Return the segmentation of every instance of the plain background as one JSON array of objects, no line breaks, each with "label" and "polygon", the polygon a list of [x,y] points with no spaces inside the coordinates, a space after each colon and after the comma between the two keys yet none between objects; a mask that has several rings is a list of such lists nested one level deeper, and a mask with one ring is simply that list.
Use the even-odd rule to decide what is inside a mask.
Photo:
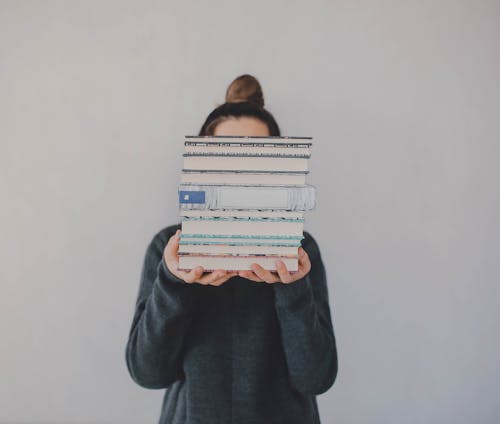
[{"label": "plain background", "polygon": [[500,2],[496,1],[342,1],[163,2],[157,1],[0,1],[0,170],[1,174],[0,423],[152,423],[158,420],[163,392],[139,388],[128,375],[124,355],[146,246],[157,231],[178,221],[177,198],[183,136],[197,133],[208,113],[223,101],[226,87],[239,74],[252,73],[262,82],[267,107],[275,115],[284,135],[315,137],[308,182],[318,188],[317,209],[307,214],[305,227],[318,240],[327,269],[332,314],[338,343],[340,371],[333,387],[318,398],[323,423],[497,423],[500,419],[500,280]]}]

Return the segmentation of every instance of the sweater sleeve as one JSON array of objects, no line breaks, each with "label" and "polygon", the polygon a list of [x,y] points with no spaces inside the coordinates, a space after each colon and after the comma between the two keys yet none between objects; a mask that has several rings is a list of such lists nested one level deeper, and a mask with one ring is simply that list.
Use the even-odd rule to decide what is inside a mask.
[{"label": "sweater sleeve", "polygon": [[133,380],[142,387],[153,389],[167,388],[171,384],[182,377],[182,351],[184,338],[192,316],[193,298],[192,286],[170,272],[163,258],[163,251],[168,239],[164,241],[160,231],[153,239],[146,250],[135,311],[126,347],[126,361],[129,372]]},{"label": "sweater sleeve", "polygon": [[289,284],[279,283],[273,284],[275,295],[275,305],[281,331],[281,336],[291,384],[296,390],[304,394],[317,395],[326,392],[333,384],[336,378],[338,366],[336,343],[329,305],[329,300],[325,269],[317,243],[309,233],[304,232],[305,237],[302,246],[307,253],[311,262],[311,270],[306,276]]}]

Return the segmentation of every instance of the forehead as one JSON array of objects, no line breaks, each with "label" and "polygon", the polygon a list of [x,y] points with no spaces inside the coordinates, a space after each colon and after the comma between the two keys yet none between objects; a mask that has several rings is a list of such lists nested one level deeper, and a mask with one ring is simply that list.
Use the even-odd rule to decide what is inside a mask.
[{"label": "forehead", "polygon": [[230,117],[217,125],[214,131],[215,136],[269,136],[269,130],[266,124],[257,118],[249,117]]}]

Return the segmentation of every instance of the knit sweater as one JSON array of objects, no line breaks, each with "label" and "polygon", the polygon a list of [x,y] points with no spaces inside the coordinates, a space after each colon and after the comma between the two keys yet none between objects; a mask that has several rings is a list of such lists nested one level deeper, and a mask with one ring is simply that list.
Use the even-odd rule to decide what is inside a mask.
[{"label": "knit sweater", "polygon": [[154,236],[146,251],[134,315],[126,347],[126,363],[132,379],[142,387],[152,389],[166,389],[159,420],[160,424],[320,424],[316,396],[325,392],[333,385],[337,374],[337,351],[330,310],[325,269],[317,243],[309,233],[304,231],[304,238],[301,243],[311,262],[311,270],[306,276],[289,284],[257,282],[235,275],[220,286],[186,283],[169,271],[163,257],[163,251],[169,239],[182,225],[178,224],[164,228]]}]

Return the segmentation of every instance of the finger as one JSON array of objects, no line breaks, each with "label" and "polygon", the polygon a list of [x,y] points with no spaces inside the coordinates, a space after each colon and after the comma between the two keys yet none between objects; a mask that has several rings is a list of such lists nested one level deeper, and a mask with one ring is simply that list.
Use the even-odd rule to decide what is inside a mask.
[{"label": "finger", "polygon": [[286,267],[285,263],[281,260],[277,260],[276,262],[276,266],[278,274],[280,278],[283,283],[288,283],[292,282],[293,279]]},{"label": "finger", "polygon": [[260,278],[252,271],[245,270],[241,270],[238,274],[240,276],[247,279],[258,282],[264,282],[264,280]]},{"label": "finger", "polygon": [[167,244],[178,244],[179,238],[180,240],[180,235],[181,231],[179,228],[169,239]]},{"label": "finger", "polygon": [[204,270],[202,266],[198,266],[188,271],[190,272],[180,271],[184,274],[183,277],[184,280],[189,283],[198,282],[198,281],[203,274]]},{"label": "finger", "polygon": [[209,284],[216,286],[219,286],[234,276],[238,274],[237,273],[233,271],[234,272],[229,272],[224,276],[218,279]]},{"label": "finger", "polygon": [[268,283],[272,283],[277,282],[276,276],[274,275],[269,271],[265,269],[261,266],[255,263],[254,263],[250,265],[255,274],[263,280]]},{"label": "finger", "polygon": [[207,273],[201,277],[198,281],[202,284],[209,285],[218,280],[226,277],[227,273],[226,271],[221,269],[217,269],[212,272]]},{"label": "finger", "polygon": [[165,248],[165,252],[166,260],[169,261],[178,261],[178,256],[177,251],[178,253],[180,234],[180,230],[177,230],[175,234],[169,239],[167,244]]},{"label": "finger", "polygon": [[305,275],[310,272],[311,266],[311,265],[309,257],[306,251],[301,247],[299,249],[299,272],[304,274]]},{"label": "finger", "polygon": [[240,270],[238,273],[239,276],[247,279],[260,282],[261,281],[263,281],[252,272],[254,271],[244,270]]},{"label": "finger", "polygon": [[228,271],[226,270],[225,274],[223,274],[220,278],[216,278],[210,283],[208,284],[216,285],[220,285],[227,281],[231,278],[237,275],[237,271]]}]

